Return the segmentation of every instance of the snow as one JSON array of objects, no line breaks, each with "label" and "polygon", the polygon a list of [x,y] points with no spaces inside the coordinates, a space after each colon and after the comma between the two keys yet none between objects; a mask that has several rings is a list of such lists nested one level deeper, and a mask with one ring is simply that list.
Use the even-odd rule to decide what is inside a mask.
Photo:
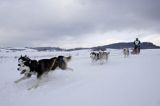
[{"label": "snow", "polygon": [[[109,59],[106,63],[101,65],[98,63],[91,63],[91,60],[89,56],[90,50],[82,50],[71,52],[42,52],[30,51],[8,52],[0,52],[0,65],[1,69],[0,80],[0,106],[56,106],[160,106],[160,72],[159,68],[160,58],[160,50],[158,49],[156,50],[142,50],[139,55],[131,55],[127,58],[124,58],[121,52],[123,50],[110,50],[110,54]],[[64,55],[72,55],[72,60],[69,64],[69,67],[74,69],[74,71],[63,71],[59,69],[52,72],[45,78],[43,83],[37,88],[29,91],[27,89],[32,86],[36,79],[35,75],[30,79],[21,82],[17,84],[13,82],[21,77],[22,77],[17,70],[18,65],[17,58],[21,55],[27,55],[33,59],[49,58],[53,56]]]}]

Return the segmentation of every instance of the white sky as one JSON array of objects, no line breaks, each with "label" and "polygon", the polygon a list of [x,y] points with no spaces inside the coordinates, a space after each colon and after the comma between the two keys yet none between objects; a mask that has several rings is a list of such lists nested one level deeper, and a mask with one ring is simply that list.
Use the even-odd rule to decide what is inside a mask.
[{"label": "white sky", "polygon": [[88,47],[95,46],[104,45],[117,42],[131,42],[137,37],[142,41],[148,41],[160,46],[160,12],[159,14],[160,6],[160,0],[97,0],[11,0],[0,0],[0,47],[14,46],[15,47],[38,46],[48,46],[68,48],[79,47]]}]

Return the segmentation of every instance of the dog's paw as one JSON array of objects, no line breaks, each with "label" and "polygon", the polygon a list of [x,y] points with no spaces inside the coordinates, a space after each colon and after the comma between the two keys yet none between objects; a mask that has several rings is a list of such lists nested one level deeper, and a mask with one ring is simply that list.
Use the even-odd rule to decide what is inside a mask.
[{"label": "dog's paw", "polygon": [[73,71],[71,72],[75,71],[71,68],[67,68],[68,71]]},{"label": "dog's paw", "polygon": [[75,70],[71,69],[69,70],[73,72]]},{"label": "dog's paw", "polygon": [[37,84],[27,89],[28,90],[34,89],[38,88],[39,85]]},{"label": "dog's paw", "polygon": [[15,81],[13,82],[17,84],[19,82],[20,81]]},{"label": "dog's paw", "polygon": [[31,90],[35,88],[36,87],[31,87],[26,90]]},{"label": "dog's paw", "polygon": [[29,88],[26,90],[31,90],[33,88]]}]

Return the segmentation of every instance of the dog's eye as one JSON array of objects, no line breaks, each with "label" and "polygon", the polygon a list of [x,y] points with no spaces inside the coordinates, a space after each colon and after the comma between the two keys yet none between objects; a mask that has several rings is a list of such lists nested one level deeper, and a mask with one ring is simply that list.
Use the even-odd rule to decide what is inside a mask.
[{"label": "dog's eye", "polygon": [[17,61],[20,63],[23,61],[21,59]]}]

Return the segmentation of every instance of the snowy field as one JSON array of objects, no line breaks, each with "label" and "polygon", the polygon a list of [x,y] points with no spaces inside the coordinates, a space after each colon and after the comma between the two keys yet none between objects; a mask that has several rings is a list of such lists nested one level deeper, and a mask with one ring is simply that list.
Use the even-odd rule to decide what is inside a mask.
[{"label": "snowy field", "polygon": [[[89,56],[90,50],[82,50],[84,51],[64,52],[37,52],[33,51],[17,52],[0,52],[0,106],[160,106],[160,50],[142,50],[140,55],[131,55],[127,58],[124,58],[120,50],[110,50],[110,54],[108,62],[102,65],[95,63],[91,63],[91,60]],[[35,82],[36,78],[35,76],[27,80],[21,82],[17,84],[14,83],[14,81],[21,77],[22,77],[17,70],[18,65],[17,59],[21,54],[28,55],[32,59],[50,58],[51,57],[61,55],[72,55],[72,60],[68,65],[75,70],[73,71],[63,71],[58,69],[50,73],[44,81],[37,89],[27,90]]]}]

